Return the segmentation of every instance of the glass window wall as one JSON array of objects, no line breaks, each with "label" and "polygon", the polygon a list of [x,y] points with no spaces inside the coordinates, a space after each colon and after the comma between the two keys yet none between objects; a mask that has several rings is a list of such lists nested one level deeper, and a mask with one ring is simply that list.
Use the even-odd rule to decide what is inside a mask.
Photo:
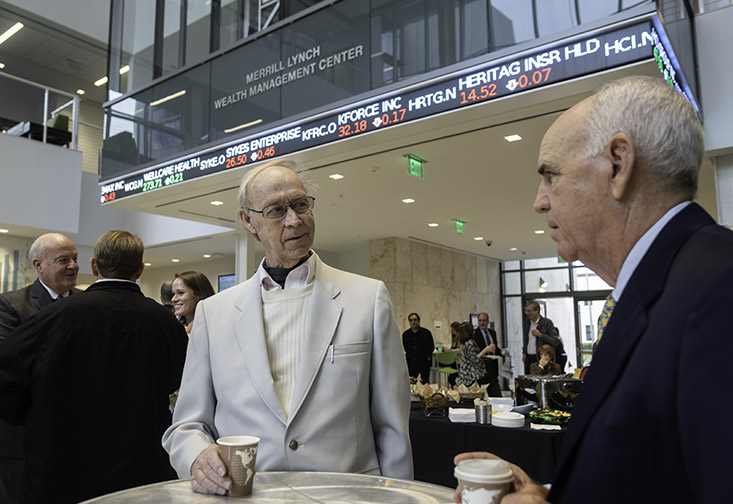
[{"label": "glass window wall", "polygon": [[[110,81],[109,96],[130,95],[131,89],[142,89],[132,99],[143,104],[144,112],[121,116],[116,103],[108,109],[107,141],[121,132],[117,127],[121,122],[139,121],[134,127],[127,127],[136,145],[137,159],[144,164],[158,163],[187,149],[266,128],[268,124],[354,97],[393,83],[535,38],[564,30],[623,9],[617,1],[587,2],[508,0],[343,0],[318,7],[321,2],[301,0],[157,0],[153,2],[138,0],[113,0],[113,13],[122,19],[121,27],[113,23],[111,39],[120,41],[113,48],[122,47],[117,60],[111,52],[110,61],[119,62],[125,73]],[[150,103],[185,89],[187,95],[163,107],[152,107]],[[121,168],[114,162],[108,169],[104,155],[101,173],[104,180]],[[261,32],[287,16],[301,15],[277,29]],[[173,73],[172,78],[149,85],[154,78]],[[238,41],[250,34],[251,40],[238,46]],[[218,48],[231,50],[210,57]],[[546,267],[539,263],[529,267]],[[313,11],[300,15],[306,8]]]},{"label": "glass window wall", "polygon": [[[592,358],[592,346],[596,339],[597,328],[596,323],[611,287],[579,261],[570,264],[561,261],[556,257],[516,261],[509,261],[502,264],[504,317],[504,324],[507,329],[507,346],[512,350],[512,362],[515,376],[525,373],[521,357],[525,316],[522,309],[528,301],[536,301],[540,304],[541,315],[552,320],[558,330],[568,357],[566,372],[572,372],[573,368],[586,366]],[[520,283],[520,275],[525,281]]]}]

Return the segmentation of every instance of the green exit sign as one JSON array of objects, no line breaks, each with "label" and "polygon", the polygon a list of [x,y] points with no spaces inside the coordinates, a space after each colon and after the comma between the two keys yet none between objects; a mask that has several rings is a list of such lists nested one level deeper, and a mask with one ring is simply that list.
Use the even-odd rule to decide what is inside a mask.
[{"label": "green exit sign", "polygon": [[424,179],[424,165],[425,161],[418,157],[410,154],[409,153],[406,157],[408,161],[408,174],[412,175],[421,179]]},{"label": "green exit sign", "polygon": [[462,234],[464,233],[465,222],[457,219],[454,219],[456,230],[457,233]]}]

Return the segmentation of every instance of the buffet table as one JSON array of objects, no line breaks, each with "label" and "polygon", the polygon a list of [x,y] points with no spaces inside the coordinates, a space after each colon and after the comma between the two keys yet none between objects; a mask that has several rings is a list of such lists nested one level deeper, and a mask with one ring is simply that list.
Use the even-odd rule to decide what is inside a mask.
[{"label": "buffet table", "polygon": [[457,484],[453,474],[453,458],[459,453],[475,451],[488,451],[520,466],[534,480],[543,483],[550,482],[559,454],[565,430],[531,430],[527,421],[524,428],[505,428],[473,423],[452,423],[445,417],[425,416],[419,403],[413,403],[410,419],[410,434],[415,472],[414,479],[454,488]]},{"label": "buffet table", "polygon": [[139,487],[122,491],[85,501],[88,504],[126,504],[130,503],[163,504],[221,504],[225,502],[240,502],[249,504],[278,503],[336,503],[340,504],[359,503],[447,504],[452,503],[453,489],[416,481],[408,481],[376,476],[344,473],[310,472],[260,472],[255,475],[252,495],[245,497],[226,497],[193,493],[190,480],[176,480]]}]

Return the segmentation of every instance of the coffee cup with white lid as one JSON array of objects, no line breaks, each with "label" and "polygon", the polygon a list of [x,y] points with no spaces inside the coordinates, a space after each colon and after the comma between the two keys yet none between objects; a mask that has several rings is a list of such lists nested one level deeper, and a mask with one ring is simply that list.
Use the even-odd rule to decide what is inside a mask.
[{"label": "coffee cup with white lid", "polygon": [[454,474],[461,488],[461,503],[466,504],[498,504],[509,491],[513,476],[511,469],[506,461],[499,459],[469,459],[461,461],[456,467]]}]

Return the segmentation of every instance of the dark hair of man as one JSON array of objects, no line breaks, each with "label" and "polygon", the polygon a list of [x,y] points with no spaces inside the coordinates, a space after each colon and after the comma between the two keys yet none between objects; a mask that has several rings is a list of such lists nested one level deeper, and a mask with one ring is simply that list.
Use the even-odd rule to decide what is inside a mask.
[{"label": "dark hair of man", "polygon": [[418,322],[420,322],[420,316],[416,313],[413,312],[408,315],[408,321],[413,316],[415,316],[416,317]]},{"label": "dark hair of man", "polygon": [[140,268],[143,262],[144,246],[139,236],[133,235],[127,231],[113,230],[102,235],[95,245],[93,252],[97,267],[102,277],[110,279],[119,279],[132,280]]},{"label": "dark hair of man", "polygon": [[167,280],[162,283],[160,290],[160,297],[170,303],[173,297],[172,280]]},{"label": "dark hair of man", "polygon": [[179,274],[175,274],[175,278],[180,278],[187,287],[191,289],[198,300],[201,300],[214,295],[215,292],[208,278],[203,273],[195,271],[187,271]]},{"label": "dark hair of man", "polygon": [[540,306],[538,302],[536,301],[529,301],[525,306],[525,308],[532,308],[537,311],[541,310],[540,309]]}]

